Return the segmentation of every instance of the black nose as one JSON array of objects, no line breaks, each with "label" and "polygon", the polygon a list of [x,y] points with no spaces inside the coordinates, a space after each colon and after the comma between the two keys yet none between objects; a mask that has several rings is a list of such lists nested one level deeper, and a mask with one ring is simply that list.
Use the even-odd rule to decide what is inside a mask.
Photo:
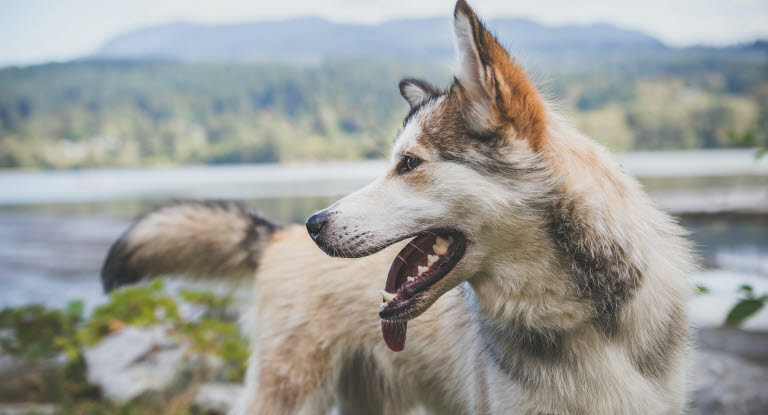
[{"label": "black nose", "polygon": [[321,211],[309,217],[306,222],[306,226],[309,233],[313,240],[316,239],[319,234],[327,223],[327,218],[324,212]]}]

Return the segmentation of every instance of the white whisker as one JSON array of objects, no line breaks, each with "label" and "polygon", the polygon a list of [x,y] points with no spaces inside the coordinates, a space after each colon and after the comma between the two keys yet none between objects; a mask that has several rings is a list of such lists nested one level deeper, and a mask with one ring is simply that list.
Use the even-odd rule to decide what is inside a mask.
[{"label": "white whisker", "polygon": [[408,245],[412,245],[415,248],[419,250],[422,254],[427,254],[416,245],[411,242],[409,242]]}]

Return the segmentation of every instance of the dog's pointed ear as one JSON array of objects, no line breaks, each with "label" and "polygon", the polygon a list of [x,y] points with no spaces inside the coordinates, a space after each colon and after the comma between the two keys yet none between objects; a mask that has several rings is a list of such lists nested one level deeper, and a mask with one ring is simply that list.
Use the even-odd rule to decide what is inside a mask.
[{"label": "dog's pointed ear", "polygon": [[399,88],[401,94],[409,104],[411,109],[416,108],[424,102],[432,98],[439,96],[440,92],[437,88],[425,81],[417,79],[408,78],[400,81]]},{"label": "dog's pointed ear", "polygon": [[500,43],[485,27],[465,0],[459,0],[456,5],[454,16],[454,26],[458,63],[456,78],[461,96],[462,110],[472,129],[479,133],[491,133],[506,132],[511,128],[517,137],[529,140],[535,150],[540,148],[545,130],[545,105],[535,86],[519,64],[514,61]]}]

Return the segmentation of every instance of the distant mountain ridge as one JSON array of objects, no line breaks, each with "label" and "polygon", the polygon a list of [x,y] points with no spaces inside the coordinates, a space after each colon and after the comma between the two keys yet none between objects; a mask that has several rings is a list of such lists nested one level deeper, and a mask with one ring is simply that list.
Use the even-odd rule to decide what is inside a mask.
[{"label": "distant mountain ridge", "polygon": [[[265,21],[226,25],[208,25],[193,23],[171,23],[128,32],[111,39],[88,58],[103,59],[243,60],[315,61],[328,57],[372,57],[408,59],[450,59],[453,55],[451,20],[446,18],[412,19],[393,20],[374,25],[337,23],[318,18],[303,18],[281,21]],[[547,26],[523,18],[507,18],[488,21],[488,25],[512,50],[530,53],[560,53],[564,51],[608,52],[626,50],[655,50],[667,48],[661,41],[641,32],[619,28],[608,24]]]}]

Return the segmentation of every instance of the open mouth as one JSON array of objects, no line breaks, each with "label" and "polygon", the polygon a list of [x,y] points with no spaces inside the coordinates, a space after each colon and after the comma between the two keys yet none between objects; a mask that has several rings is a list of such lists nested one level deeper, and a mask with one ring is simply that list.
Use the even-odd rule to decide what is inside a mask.
[{"label": "open mouth", "polygon": [[401,250],[393,262],[389,271],[385,287],[381,293],[384,300],[379,314],[382,319],[382,332],[387,346],[394,351],[401,351],[404,347],[407,328],[407,321],[431,287],[449,273],[461,259],[466,249],[466,240],[460,232],[446,230],[434,230],[418,235]]}]

